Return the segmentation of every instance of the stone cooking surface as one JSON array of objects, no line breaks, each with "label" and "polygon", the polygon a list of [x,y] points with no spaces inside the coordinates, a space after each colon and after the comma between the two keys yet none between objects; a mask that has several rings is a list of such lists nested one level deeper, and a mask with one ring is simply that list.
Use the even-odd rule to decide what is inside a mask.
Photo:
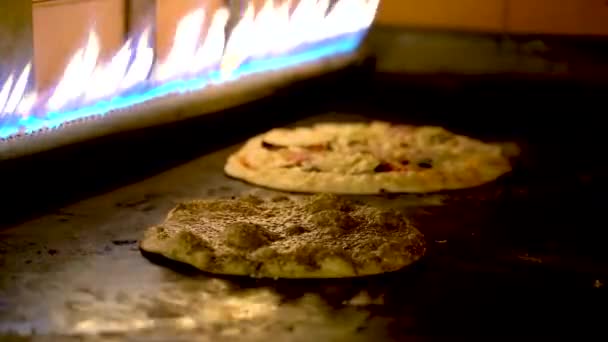
[{"label": "stone cooking surface", "polygon": [[[252,340],[261,340],[269,337],[304,341],[313,337],[323,340],[350,335],[363,341],[370,336],[384,336],[387,322],[374,319],[364,307],[381,305],[385,301],[383,287],[389,284],[382,281],[374,285],[374,279],[289,282],[246,279],[215,278],[185,269],[175,270],[152,263],[141,255],[137,244],[146,228],[161,223],[169,211],[180,202],[203,198],[229,198],[243,194],[264,194],[277,197],[282,193],[258,189],[224,176],[222,170],[225,159],[237,146],[210,154],[141,182],[71,205],[49,215],[0,231],[0,335],[12,332],[50,336],[84,336],[94,340],[94,335],[106,333],[118,339],[170,336],[173,342],[203,335],[217,341],[245,334]],[[399,202],[380,197],[369,198],[368,202],[400,210],[422,204],[430,206],[441,205],[443,195],[434,195],[423,198],[405,196]],[[401,279],[410,277],[408,272],[388,277]]]},{"label": "stone cooking surface", "polygon": [[576,180],[568,175],[555,187],[556,174],[544,174],[549,181],[536,180],[534,185],[511,178],[479,188],[465,191],[420,195],[355,196],[351,198],[406,214],[425,236],[428,243],[427,258],[401,272],[352,280],[282,281],[207,276],[188,268],[162,267],[141,256],[137,245],[146,228],[160,224],[178,203],[201,198],[223,198],[260,192],[275,197],[279,192],[258,189],[226,177],[222,171],[226,157],[239,146],[231,146],[205,155],[153,176],[0,231],[0,336],[13,332],[41,336],[32,340],[55,341],[58,335],[69,341],[96,340],[98,335],[109,341],[157,340],[188,341],[198,338],[221,341],[245,336],[247,340],[307,341],[314,340],[382,341],[401,340],[410,335],[449,335],[491,332],[552,331],[586,325],[603,326],[605,315],[597,314],[606,304],[601,295],[608,273],[602,260],[588,258],[583,247],[597,240],[579,236],[602,230],[589,219],[595,211],[583,211],[590,199],[579,194],[590,193],[597,181],[593,175]]}]

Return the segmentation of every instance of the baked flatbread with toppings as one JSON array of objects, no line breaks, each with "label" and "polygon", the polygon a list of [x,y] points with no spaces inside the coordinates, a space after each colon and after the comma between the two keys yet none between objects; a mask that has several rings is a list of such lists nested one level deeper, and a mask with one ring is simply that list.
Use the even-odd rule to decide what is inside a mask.
[{"label": "baked flatbread with toppings", "polygon": [[392,210],[384,210],[342,199],[334,195],[322,194],[302,199],[280,196],[265,200],[251,195],[233,199],[215,199],[197,200],[177,205],[162,224],[149,228],[140,244],[141,250],[162,255],[167,258],[191,265],[203,271],[224,275],[237,275],[270,278],[336,278],[364,276],[396,271],[417,261],[425,254],[426,246],[423,235],[413,226],[403,214]]},{"label": "baked flatbread with toppings", "polygon": [[251,139],[227,160],[224,171],[231,176],[258,185],[285,191],[320,193],[363,194],[375,194],[384,192],[403,193],[422,193],[475,187],[494,180],[511,171],[511,164],[501,145],[488,143],[450,132],[440,127],[397,125],[386,122],[375,121],[368,123],[322,123],[307,127],[274,129]]}]

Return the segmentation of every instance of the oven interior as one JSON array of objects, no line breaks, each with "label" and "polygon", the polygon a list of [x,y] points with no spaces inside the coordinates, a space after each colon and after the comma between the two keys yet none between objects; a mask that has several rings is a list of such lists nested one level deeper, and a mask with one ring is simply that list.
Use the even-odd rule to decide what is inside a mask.
[{"label": "oven interior", "polygon": [[[607,187],[603,117],[606,101],[606,66],[599,63],[607,51],[604,42],[528,37],[505,41],[505,37],[414,32],[378,28],[369,35],[370,57],[364,63],[284,88],[272,96],[247,105],[169,125],[113,135],[0,164],[2,226],[0,236],[0,336],[19,334],[38,338],[144,340],[189,340],[203,337],[219,341],[234,338],[292,340],[400,340],[408,336],[496,334],[557,334],[602,331],[606,317],[605,285],[608,277],[604,206]],[[212,276],[141,254],[136,244],[145,228],[159,222],[178,200],[202,197],[232,196],[255,188],[223,175],[225,158],[250,136],[278,126],[303,124],[325,120],[354,120],[381,119],[418,124],[437,124],[481,139],[517,142],[523,151],[513,172],[495,182],[475,189],[419,195],[359,196],[362,200],[380,206],[390,206],[408,213],[427,237],[430,252],[421,263],[399,272],[370,278],[324,281],[275,281]],[[494,51],[479,57],[486,71],[471,72],[470,59],[447,59],[445,52],[452,45],[456,51]],[[523,47],[537,39],[551,47],[549,54],[530,55]],[[413,62],[409,50],[419,54]]]}]

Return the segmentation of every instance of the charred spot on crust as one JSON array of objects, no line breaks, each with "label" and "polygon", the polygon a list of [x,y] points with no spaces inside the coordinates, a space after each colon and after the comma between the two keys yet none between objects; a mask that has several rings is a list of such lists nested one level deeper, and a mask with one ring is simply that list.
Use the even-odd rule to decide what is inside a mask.
[{"label": "charred spot on crust", "polygon": [[417,162],[418,167],[425,169],[429,169],[433,167],[433,163],[432,159],[428,158],[426,158],[421,160]]},{"label": "charred spot on crust", "polygon": [[292,169],[298,167],[299,167],[303,164],[301,162],[298,162],[290,164],[280,166],[280,168],[288,169]]},{"label": "charred spot on crust", "polygon": [[404,160],[400,161],[400,164],[404,166],[406,166],[410,164],[410,161],[408,160]]},{"label": "charred spot on crust", "polygon": [[374,172],[380,173],[383,172],[389,172],[394,171],[394,167],[389,163],[387,162],[382,162],[374,168]]},{"label": "charred spot on crust", "polygon": [[287,148],[288,147],[265,142],[267,141],[262,141],[261,145],[262,145],[263,148],[271,151],[275,151]]},{"label": "charred spot on crust", "polygon": [[238,222],[226,226],[224,233],[224,239],[227,245],[232,247],[251,251],[271,243],[274,237],[263,227],[259,225],[251,223]]},{"label": "charred spot on crust", "polygon": [[211,251],[213,250],[209,243],[202,238],[196,235],[189,231],[183,231],[178,234],[177,238],[179,242],[179,246],[187,253],[185,254],[191,254],[198,251]]},{"label": "charred spot on crust", "polygon": [[405,217],[399,213],[393,210],[386,211],[382,211],[373,217],[374,224],[384,229],[389,230],[395,230],[407,227],[407,222]]},{"label": "charred spot on crust", "polygon": [[332,209],[345,212],[352,210],[352,205],[347,201],[334,194],[320,194],[312,197],[309,202],[305,206],[305,210],[312,214],[325,210]]},{"label": "charred spot on crust", "polygon": [[342,233],[342,232],[350,230],[356,227],[357,223],[351,216],[345,213],[338,210],[332,209],[320,211],[314,214],[310,218],[310,222],[316,227],[318,227],[333,235]]}]

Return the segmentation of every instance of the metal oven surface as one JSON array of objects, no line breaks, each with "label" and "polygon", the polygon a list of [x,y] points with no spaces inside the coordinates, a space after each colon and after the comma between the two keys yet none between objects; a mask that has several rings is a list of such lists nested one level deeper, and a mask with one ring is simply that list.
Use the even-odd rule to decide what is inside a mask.
[{"label": "metal oven surface", "polygon": [[[608,254],[605,244],[603,210],[607,168],[601,153],[605,144],[592,109],[604,99],[606,90],[570,83],[458,81],[438,77],[425,84],[402,83],[363,72],[323,80],[217,116],[111,138],[2,165],[5,189],[1,203],[5,226],[0,232],[0,336],[11,331],[40,334],[38,340],[81,338],[95,340],[94,333],[111,340],[188,340],[200,338],[216,341],[238,337],[250,340],[399,340],[409,335],[520,334],[557,334],[599,331],[606,320],[605,283],[608,279]],[[492,184],[471,190],[422,195],[363,196],[366,201],[407,211],[425,234],[431,247],[424,262],[401,272],[363,279],[336,281],[271,281],[213,277],[142,256],[136,246],[144,228],[160,221],[178,200],[200,197],[232,196],[255,188],[224,176],[222,170],[226,156],[251,135],[283,124],[364,118],[388,118],[405,122],[441,124],[456,131],[487,139],[518,141],[524,151],[514,173]]]}]

